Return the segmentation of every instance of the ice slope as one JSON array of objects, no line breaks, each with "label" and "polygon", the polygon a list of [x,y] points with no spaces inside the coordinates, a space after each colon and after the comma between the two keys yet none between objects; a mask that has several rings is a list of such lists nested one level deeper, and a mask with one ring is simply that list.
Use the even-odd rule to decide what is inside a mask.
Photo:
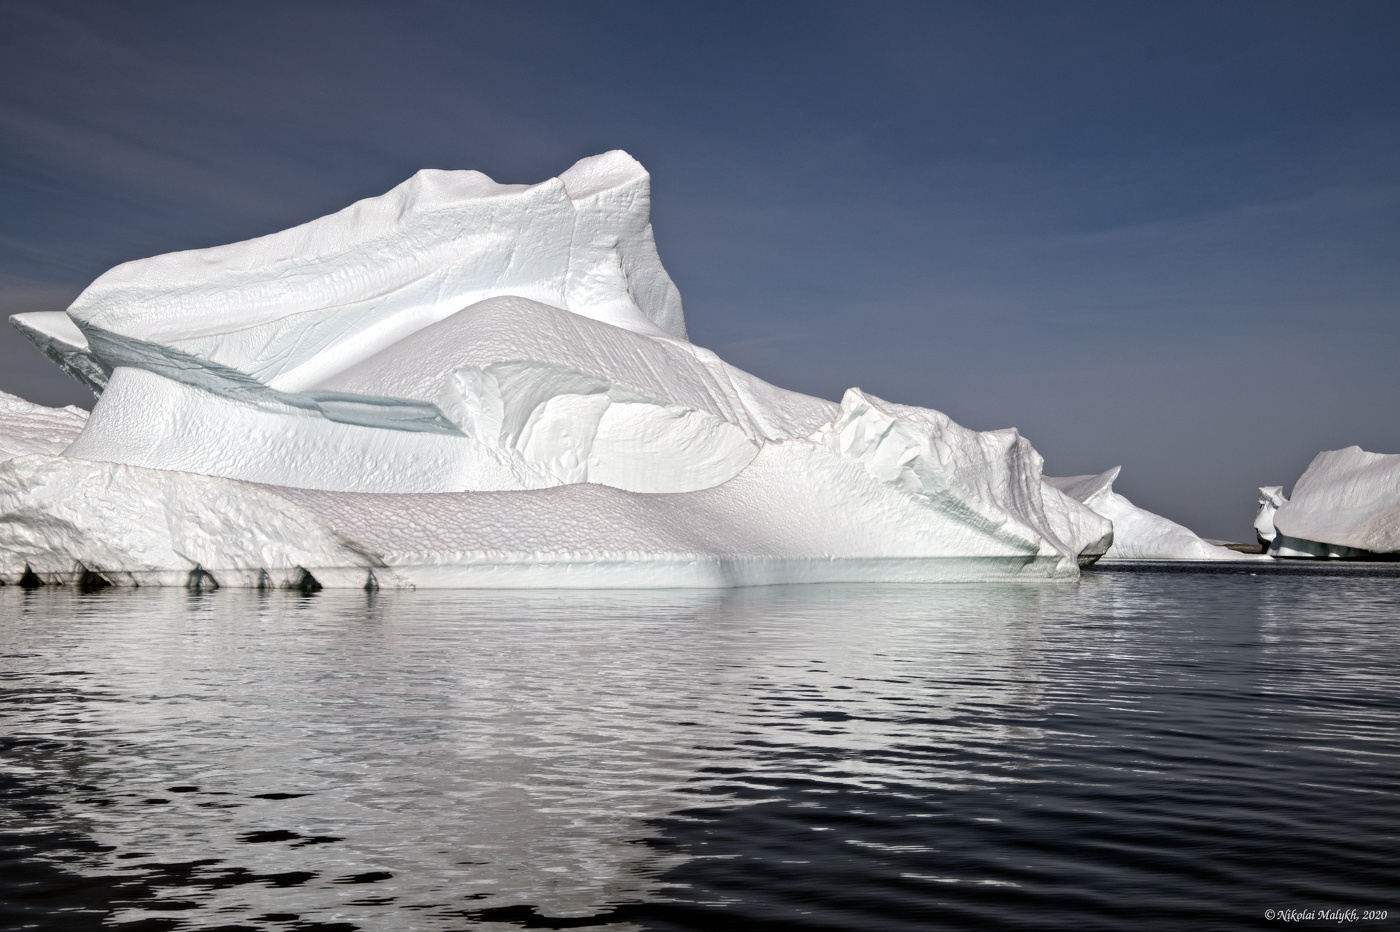
[{"label": "ice slope", "polygon": [[337,586],[363,585],[377,562],[372,554],[338,534],[315,515],[263,487],[184,472],[165,471],[34,454],[0,462],[0,580],[15,585],[31,573],[41,581],[72,584],[293,586],[305,584],[306,566],[314,566],[319,584]]},{"label": "ice slope", "polygon": [[1294,485],[1292,497],[1281,502],[1272,518],[1278,533],[1269,551],[1280,556],[1355,557],[1400,552],[1400,455],[1375,454],[1356,446],[1319,453]]},{"label": "ice slope", "polygon": [[57,454],[67,448],[82,429],[88,417],[88,412],[74,406],[55,408],[40,406],[0,391],[0,461],[32,453]]},{"label": "ice slope", "polygon": [[977,432],[961,427],[939,411],[887,403],[852,388],[846,393],[836,419],[811,438],[846,458],[862,463],[871,476],[921,496],[970,523],[986,522],[1030,539],[1040,538],[1046,551],[1054,549],[1087,565],[1106,553],[1115,537],[1112,524],[1049,485],[1042,477],[1043,459],[1016,430]]},{"label": "ice slope", "polygon": [[311,573],[324,584],[445,585],[727,585],[786,581],[1070,576],[1109,548],[1111,522],[1042,480],[1040,456],[1014,431],[971,432],[935,411],[892,404],[852,389],[839,404],[778,389],[688,342],[678,294],[656,255],[649,220],[649,177],[625,152],[583,160],[559,178],[533,186],[501,185],[473,172],[422,172],[387,194],[300,227],[247,242],[127,263],[94,281],[65,315],[23,315],[15,326],[101,395],[84,429],[59,459],[19,459],[1,468],[4,574],[130,582],[291,583]]},{"label": "ice slope", "polygon": [[1101,474],[1069,477],[1047,477],[1044,482],[1085,505],[1113,523],[1113,543],[1102,559],[1109,560],[1229,560],[1256,559],[1255,555],[1242,554],[1206,542],[1185,527],[1139,507],[1111,488],[1122,467],[1115,467]]}]

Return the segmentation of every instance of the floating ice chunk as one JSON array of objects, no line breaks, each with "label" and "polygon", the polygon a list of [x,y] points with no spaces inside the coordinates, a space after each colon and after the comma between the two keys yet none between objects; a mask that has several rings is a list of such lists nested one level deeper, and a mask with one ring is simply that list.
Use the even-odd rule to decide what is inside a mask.
[{"label": "floating ice chunk", "polygon": [[[681,493],[642,494],[588,482],[545,489],[443,494],[375,494],[272,487],[198,475],[74,459],[28,457],[0,467],[0,551],[10,561],[0,568],[13,581],[29,566],[46,579],[70,579],[85,573],[112,582],[183,584],[207,578],[224,585],[292,585],[306,573],[325,586],[395,586],[712,586],[821,581],[921,581],[1074,576],[1080,560],[1102,551],[1110,523],[1040,484],[1038,455],[1011,430],[989,437],[960,428],[938,412],[922,412],[922,423],[895,414],[913,412],[851,390],[834,421],[807,439],[765,444],[733,478],[712,487]],[[131,370],[119,369],[104,400],[121,400]],[[1062,511],[1060,526],[1079,528],[1079,536],[1058,534],[1044,513]],[[442,440],[436,435],[380,431],[401,441]],[[1022,508],[1038,488],[1048,494],[1038,508]],[[973,485],[998,494],[978,500]],[[366,429],[320,422],[339,432]],[[200,390],[162,380],[182,393]]]},{"label": "floating ice chunk", "polygon": [[[909,581],[1073,577],[1079,563],[1101,554],[1112,532],[1108,521],[1040,483],[1038,455],[1012,430],[984,436],[957,426],[941,414],[889,405],[852,389],[834,420],[807,439],[765,443],[729,481],[691,492],[642,494],[592,482],[543,489],[429,494],[358,493],[256,485],[220,478],[62,457],[24,459],[0,468],[0,552],[8,555],[3,570],[13,581],[28,565],[47,579],[70,579],[83,574],[114,582],[170,584],[208,578],[224,585],[292,584],[307,572],[323,586],[385,585],[394,586],[712,586],[821,581]],[[473,443],[470,437],[374,430],[291,414],[289,428],[318,423],[341,436],[363,430],[392,440],[379,464],[349,464],[382,472],[389,462],[423,477],[431,450],[414,443]],[[143,371],[119,368],[102,403],[119,405],[161,392],[208,394]],[[294,472],[298,447],[263,436],[249,462],[278,449],[278,468]],[[577,392],[551,396],[549,401],[602,399],[608,410],[645,408],[648,425],[657,406]],[[226,428],[249,405],[211,395],[223,408],[211,429]],[[616,443],[638,436],[636,425],[623,424]],[[540,441],[559,445],[560,428],[549,428]],[[730,425],[730,440],[740,448],[750,441]],[[160,448],[163,433],[135,438]],[[146,379],[162,384],[127,393]],[[192,410],[211,412],[205,397]]]},{"label": "floating ice chunk", "polygon": [[1291,498],[1283,500],[1272,517],[1277,533],[1269,551],[1280,556],[1359,557],[1400,552],[1400,455],[1375,454],[1356,446],[1318,453],[1295,485]]},{"label": "floating ice chunk", "polygon": [[1240,560],[1257,559],[1256,555],[1242,554],[1208,543],[1185,527],[1137,506],[1125,497],[1113,491],[1112,486],[1120,471],[1119,466],[1097,475],[1045,478],[1046,484],[1083,503],[1113,523],[1113,543],[1102,558],[1106,560]]},{"label": "floating ice chunk", "polygon": [[1258,508],[1254,525],[1259,542],[1267,548],[1275,540],[1277,533],[1274,522],[1275,513],[1287,500],[1280,485],[1259,488]]},{"label": "floating ice chunk", "polygon": [[88,418],[88,412],[75,406],[53,408],[33,404],[16,396],[0,392],[0,461],[32,453],[56,454],[63,451],[80,432]]}]

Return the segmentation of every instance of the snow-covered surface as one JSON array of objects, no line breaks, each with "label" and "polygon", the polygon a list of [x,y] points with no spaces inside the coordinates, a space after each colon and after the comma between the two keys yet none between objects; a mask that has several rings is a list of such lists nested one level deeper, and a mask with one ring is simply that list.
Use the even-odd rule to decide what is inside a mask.
[{"label": "snow-covered surface", "polygon": [[852,388],[839,404],[778,389],[688,342],[678,293],[657,258],[649,220],[649,177],[629,155],[614,152],[584,160],[556,179],[536,185],[500,185],[475,172],[422,172],[387,194],[294,229],[243,243],[128,262],[94,281],[63,317],[24,315],[15,325],[101,396],[86,426],[61,457],[25,457],[0,465],[0,575],[138,583],[292,584],[311,575],[323,586],[709,586],[833,580],[908,580],[1071,577],[1108,548],[1114,528],[1102,513],[1041,480],[1042,459],[1015,430],[972,432],[936,411],[888,403]]},{"label": "snow-covered surface", "polygon": [[1242,554],[1207,542],[1185,527],[1137,506],[1124,496],[1114,491],[1112,486],[1122,467],[1115,467],[1101,474],[1069,477],[1046,477],[1045,482],[1086,505],[1095,512],[1111,521],[1114,533],[1112,545],[1104,556],[1103,560],[1181,560],[1202,561],[1259,559],[1256,555]]},{"label": "snow-covered surface", "polygon": [[68,447],[78,435],[88,418],[88,412],[75,406],[54,408],[37,405],[0,391],[0,461],[31,453],[58,454]]},{"label": "snow-covered surface", "polygon": [[1295,484],[1290,498],[1281,503],[1271,518],[1278,533],[1270,552],[1282,556],[1355,557],[1400,552],[1400,455],[1375,454],[1354,446],[1339,450],[1319,452]]}]

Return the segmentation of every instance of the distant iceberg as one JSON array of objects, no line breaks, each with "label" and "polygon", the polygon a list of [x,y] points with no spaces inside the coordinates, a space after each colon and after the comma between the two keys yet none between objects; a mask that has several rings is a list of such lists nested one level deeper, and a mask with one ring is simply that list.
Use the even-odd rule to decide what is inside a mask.
[{"label": "distant iceberg", "polygon": [[[17,447],[0,467],[0,577],[6,581],[265,586],[723,586],[812,581],[900,581],[1071,578],[1114,545],[1116,521],[1136,529],[1151,517],[1111,492],[1112,477],[1086,502],[1042,477],[1042,457],[1014,430],[975,432],[932,410],[893,404],[851,388],[839,404],[774,387],[688,342],[680,295],[657,257],[649,219],[649,175],[630,155],[610,151],[538,185],[499,185],[477,172],[423,171],[388,193],[295,228],[251,241],[126,263],[101,276],[62,314],[22,314],[11,319],[42,351],[100,396],[90,418],[54,414],[50,445]],[[13,418],[0,411],[0,429],[8,439]]]},{"label": "distant iceberg", "polygon": [[1242,554],[1207,542],[1185,527],[1135,505],[1130,500],[1113,490],[1112,486],[1120,471],[1119,466],[1100,474],[1069,477],[1046,477],[1046,483],[1087,506],[1113,523],[1114,535],[1112,545],[1101,559],[1108,560],[1183,560],[1190,561],[1245,560],[1258,559],[1253,555]]},{"label": "distant iceberg", "polygon": [[1256,526],[1261,541],[1267,541],[1270,555],[1282,557],[1365,558],[1400,554],[1400,455],[1375,454],[1356,446],[1318,453],[1295,485],[1291,499],[1283,496],[1281,487],[1262,487]]},{"label": "distant iceberg", "polygon": [[1258,541],[1266,550],[1272,545],[1278,533],[1273,520],[1278,510],[1287,500],[1281,486],[1261,486],[1259,490],[1259,497],[1254,525]]}]

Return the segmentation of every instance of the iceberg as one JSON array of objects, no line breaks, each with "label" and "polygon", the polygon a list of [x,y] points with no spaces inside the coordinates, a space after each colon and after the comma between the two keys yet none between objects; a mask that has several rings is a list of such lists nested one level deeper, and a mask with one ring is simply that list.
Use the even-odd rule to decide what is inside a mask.
[{"label": "iceberg", "polygon": [[1070,578],[1111,549],[1114,519],[1042,478],[1043,459],[1016,430],[973,432],[934,410],[898,405],[853,388],[838,403],[781,389],[726,363],[688,340],[680,295],[658,258],[650,221],[650,176],[630,155],[616,151],[586,159],[541,185],[504,185],[470,171],[423,171],[386,194],[292,229],[240,243],[137,260],[101,275],[64,314],[20,314],[11,319],[44,353],[99,395],[90,418],[47,448],[20,449],[0,467],[0,580],[140,585],[345,587],[728,586],[797,582]]},{"label": "iceberg", "polygon": [[1254,525],[1258,541],[1267,551],[1278,535],[1273,521],[1278,509],[1287,501],[1281,486],[1261,486],[1259,490],[1259,497]]},{"label": "iceberg", "polygon": [[1373,558],[1400,554],[1400,455],[1376,454],[1354,447],[1318,453],[1295,484],[1291,498],[1284,498],[1281,487],[1261,487],[1260,509],[1255,523],[1261,540],[1269,542],[1269,554],[1281,557],[1346,558]]},{"label": "iceberg", "polygon": [[1101,474],[1067,477],[1046,477],[1045,482],[1112,522],[1114,539],[1102,560],[1146,560],[1231,561],[1260,559],[1258,555],[1241,553],[1207,542],[1185,527],[1135,505],[1129,499],[1113,490],[1112,486],[1122,467],[1115,467]]}]

